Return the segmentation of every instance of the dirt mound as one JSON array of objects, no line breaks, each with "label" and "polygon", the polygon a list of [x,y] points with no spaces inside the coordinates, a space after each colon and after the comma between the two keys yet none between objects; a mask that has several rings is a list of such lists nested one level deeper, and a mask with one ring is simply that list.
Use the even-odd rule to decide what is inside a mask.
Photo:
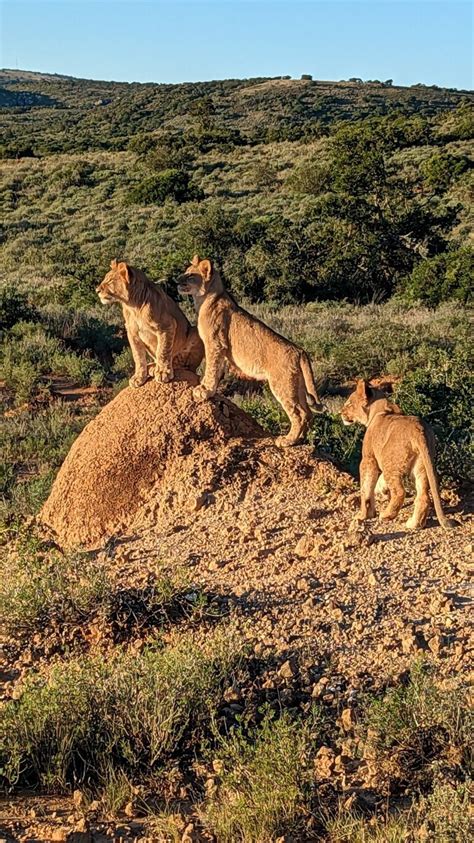
[{"label": "dirt mound", "polygon": [[96,547],[137,520],[152,512],[155,519],[176,505],[191,509],[204,506],[215,488],[234,464],[239,437],[247,440],[262,436],[262,431],[255,422],[232,403],[223,398],[197,405],[192,398],[192,385],[198,381],[192,373],[182,372],[182,380],[169,384],[161,384],[151,381],[138,390],[125,388],[84,429],[73,445],[57,476],[50,495],[41,512],[41,521],[51,529],[62,546]]}]

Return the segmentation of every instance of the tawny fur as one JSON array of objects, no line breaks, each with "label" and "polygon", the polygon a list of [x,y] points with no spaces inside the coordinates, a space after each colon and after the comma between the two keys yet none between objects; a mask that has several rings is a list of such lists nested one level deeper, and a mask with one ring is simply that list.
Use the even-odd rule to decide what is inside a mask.
[{"label": "tawny fur", "polygon": [[408,475],[414,479],[416,491],[414,510],[405,525],[412,529],[424,526],[430,509],[430,490],[439,523],[445,529],[451,526],[443,513],[435,468],[435,443],[433,431],[428,424],[414,416],[405,416],[397,405],[383,398],[364,381],[360,379],[355,390],[342,408],[341,415],[345,424],[359,422],[367,428],[363,442],[360,470],[361,496],[361,506],[358,519],[362,521],[375,517],[375,495],[382,485],[388,489],[390,500],[379,516],[385,521],[396,518],[404,502],[405,496],[403,481]]},{"label": "tawny fur", "polygon": [[288,435],[277,438],[277,444],[284,446],[297,444],[306,434],[312,416],[310,403],[316,411],[322,409],[317,393],[309,358],[305,352],[272,330],[255,317],[241,308],[225,290],[220,276],[209,260],[200,260],[196,255],[191,264],[178,281],[179,291],[192,296],[198,316],[198,330],[205,347],[206,369],[200,385],[193,390],[196,400],[204,400],[215,395],[227,362],[231,368],[256,381],[267,381],[273,394],[288,415],[291,425]]},{"label": "tawny fur", "polygon": [[154,376],[157,381],[166,382],[173,380],[175,368],[184,368],[196,371],[204,356],[204,348],[197,331],[196,327],[191,326],[186,317],[179,307],[165,292],[160,286],[155,284],[141,271],[130,266],[126,263],[112,260],[110,270],[96,290],[102,303],[106,304],[116,302],[121,303],[127,334],[135,365],[135,372],[129,382],[132,387],[139,387],[149,379],[147,360],[147,352],[154,361]]}]

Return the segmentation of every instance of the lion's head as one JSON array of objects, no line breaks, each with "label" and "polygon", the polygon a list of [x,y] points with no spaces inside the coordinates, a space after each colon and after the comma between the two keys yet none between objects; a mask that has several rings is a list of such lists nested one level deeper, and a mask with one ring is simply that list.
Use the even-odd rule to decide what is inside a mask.
[{"label": "lion's head", "polygon": [[367,381],[360,379],[357,383],[355,391],[349,397],[343,406],[341,412],[342,421],[346,426],[356,422],[367,426],[369,421],[370,409],[376,401],[378,407],[373,409],[387,414],[403,414],[398,405],[388,399],[380,389],[371,387]]},{"label": "lion's head", "polygon": [[110,270],[105,276],[101,283],[97,286],[96,291],[100,299],[103,304],[109,304],[117,301],[124,302],[128,302],[130,297],[130,286],[133,280],[134,274],[134,269],[124,262],[119,262],[115,259],[111,261]]},{"label": "lion's head", "polygon": [[178,279],[178,289],[180,293],[195,296],[201,296],[208,292],[214,273],[211,261],[206,259],[202,260],[195,254],[190,265]]}]

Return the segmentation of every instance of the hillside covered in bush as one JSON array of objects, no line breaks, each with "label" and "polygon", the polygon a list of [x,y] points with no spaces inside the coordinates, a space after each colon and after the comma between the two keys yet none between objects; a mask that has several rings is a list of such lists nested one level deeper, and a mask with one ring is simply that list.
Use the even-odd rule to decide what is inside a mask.
[{"label": "hillside covered in bush", "polygon": [[240,296],[280,303],[335,299],[357,302],[380,301],[395,293],[433,305],[450,298],[468,301],[471,258],[468,242],[471,229],[473,101],[470,93],[420,86],[402,88],[386,83],[356,81],[331,83],[286,78],[241,80],[175,85],[109,83],[3,70],[0,75],[0,105],[5,126],[1,189],[6,222],[2,243],[2,263],[8,277],[20,284],[33,274],[45,282],[80,288],[88,295],[114,256],[123,256],[156,277],[171,279],[197,250],[219,261],[229,286]]}]

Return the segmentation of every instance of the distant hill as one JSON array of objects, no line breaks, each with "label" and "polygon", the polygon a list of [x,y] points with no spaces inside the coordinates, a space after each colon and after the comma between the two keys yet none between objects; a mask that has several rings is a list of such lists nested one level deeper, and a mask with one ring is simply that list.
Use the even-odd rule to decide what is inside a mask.
[{"label": "distant hill", "polygon": [[265,132],[274,132],[276,139],[296,139],[310,122],[330,125],[334,122],[395,113],[432,117],[455,108],[464,99],[474,100],[472,92],[421,85],[406,87],[392,85],[390,81],[324,81],[283,77],[221,80],[198,83],[170,84],[107,82],[19,70],[0,70],[0,106],[7,143],[31,147],[41,153],[125,148],[131,135],[166,128],[184,129],[195,114],[209,112],[221,126],[239,131],[248,139],[260,140]]}]

